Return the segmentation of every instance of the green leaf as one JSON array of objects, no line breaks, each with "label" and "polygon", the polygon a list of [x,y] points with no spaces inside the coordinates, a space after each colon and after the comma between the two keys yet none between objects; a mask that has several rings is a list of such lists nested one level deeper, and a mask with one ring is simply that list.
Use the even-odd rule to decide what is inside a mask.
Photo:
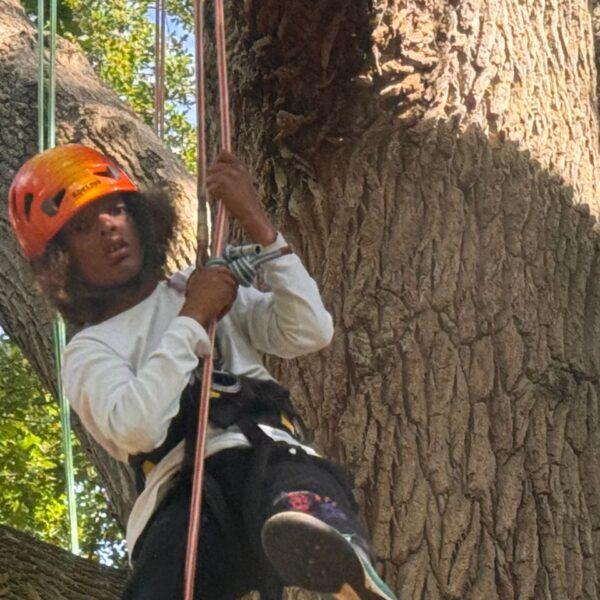
[{"label": "green leaf", "polygon": [[[0,477],[0,514],[2,522],[35,535],[47,541],[68,549],[70,541],[66,500],[65,475],[63,465],[59,412],[55,402],[41,384],[16,347],[6,339],[0,339],[0,399],[3,409],[0,419]],[[83,555],[115,565],[123,565],[125,561],[124,543],[122,533],[111,514],[98,476],[73,437],[80,543]]]}]

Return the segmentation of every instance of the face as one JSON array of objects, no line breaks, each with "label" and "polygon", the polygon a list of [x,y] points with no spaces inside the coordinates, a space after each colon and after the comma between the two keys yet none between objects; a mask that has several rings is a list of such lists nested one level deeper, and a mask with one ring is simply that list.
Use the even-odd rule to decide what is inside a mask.
[{"label": "face", "polygon": [[140,273],[143,261],[143,252],[137,228],[124,200],[120,195],[115,194],[103,198],[94,202],[80,211],[62,230],[70,255],[75,261],[84,280],[91,285],[108,288],[125,284]]}]

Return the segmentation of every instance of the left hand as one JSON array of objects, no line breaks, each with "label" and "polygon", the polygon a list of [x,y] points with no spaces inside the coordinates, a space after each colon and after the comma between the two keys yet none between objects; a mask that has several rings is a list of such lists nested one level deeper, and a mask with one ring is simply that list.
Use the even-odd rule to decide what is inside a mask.
[{"label": "left hand", "polygon": [[221,151],[212,165],[208,169],[206,182],[208,191],[211,196],[222,201],[229,212],[240,224],[252,241],[266,246],[274,242],[277,232],[260,204],[257,193],[248,170],[231,152]]}]

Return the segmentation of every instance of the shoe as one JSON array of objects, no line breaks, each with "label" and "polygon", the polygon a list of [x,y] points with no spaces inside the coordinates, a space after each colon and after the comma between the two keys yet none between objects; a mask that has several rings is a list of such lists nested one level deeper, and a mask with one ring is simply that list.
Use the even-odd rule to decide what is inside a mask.
[{"label": "shoe", "polygon": [[[370,562],[364,539],[359,535],[342,532],[304,510],[309,504],[314,508],[316,503],[319,512],[340,518],[342,511],[336,508],[335,503],[328,499],[321,500],[318,496],[309,492],[295,492],[295,494],[311,494],[310,502],[300,502],[302,510],[285,510],[275,514],[267,520],[262,529],[262,545],[269,560],[279,576],[286,585],[299,587],[311,591],[329,595],[337,600],[397,600],[395,595],[379,576]],[[320,502],[314,502],[315,496]]]}]

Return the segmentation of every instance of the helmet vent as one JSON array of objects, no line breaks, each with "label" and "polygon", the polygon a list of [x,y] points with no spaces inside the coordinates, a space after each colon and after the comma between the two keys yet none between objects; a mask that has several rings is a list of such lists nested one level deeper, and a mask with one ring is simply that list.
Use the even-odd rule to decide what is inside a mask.
[{"label": "helmet vent", "polygon": [[60,206],[67,190],[61,189],[54,197],[46,199],[42,204],[42,209],[45,214],[53,218],[59,212]]},{"label": "helmet vent", "polygon": [[25,195],[24,202],[24,210],[27,221],[28,219],[29,221],[31,208],[34,197],[32,193],[28,193]]},{"label": "helmet vent", "polygon": [[96,175],[117,180],[121,177],[120,176],[119,171],[112,165],[107,165],[106,169],[92,173]]}]

